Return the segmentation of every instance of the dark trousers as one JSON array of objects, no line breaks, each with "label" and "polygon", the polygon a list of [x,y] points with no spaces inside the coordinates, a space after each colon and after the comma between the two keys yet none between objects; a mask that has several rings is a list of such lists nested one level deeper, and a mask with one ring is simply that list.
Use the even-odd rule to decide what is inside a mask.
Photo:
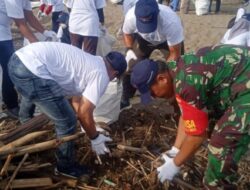
[{"label": "dark trousers", "polygon": [[[221,1],[222,0],[216,0],[216,4],[215,13],[219,12],[220,11]],[[214,0],[210,0],[209,11],[210,12],[211,12],[212,2]]]},{"label": "dark trousers", "polygon": [[[134,37],[136,40],[138,44],[138,48],[141,55],[141,57],[138,57],[138,61],[149,58],[152,52],[157,49],[161,50],[165,50],[169,51],[169,47],[167,42],[164,42],[160,44],[156,45],[154,45],[145,40],[140,36],[137,34],[135,34]],[[133,97],[136,91],[136,88],[133,87],[130,82],[131,75],[130,72],[128,73],[126,73],[123,78],[123,87],[122,100],[120,101],[124,102],[124,103],[129,101],[129,99]],[[181,54],[184,54],[184,42],[182,42],[182,45]],[[131,71],[132,69],[130,68],[129,70]]]},{"label": "dark trousers", "polygon": [[62,11],[58,11],[60,12],[52,12],[52,32],[53,30],[56,34],[58,32],[59,26],[59,22],[57,22],[58,18]]},{"label": "dark trousers", "polygon": [[6,41],[0,41],[0,62],[2,69],[3,73],[2,84],[2,93],[3,101],[6,105],[8,109],[18,107],[18,96],[13,84],[11,80],[10,79],[8,71],[8,63],[11,56],[14,52],[13,40],[8,40]]},{"label": "dark trousers", "polygon": [[[55,124],[55,130],[58,138],[62,138],[66,136],[71,135],[75,133],[77,120],[74,111],[71,106],[69,102],[64,96],[63,89],[58,85],[56,81],[47,79],[43,79],[38,77],[29,71],[18,57],[14,54],[11,58],[9,64],[9,71],[11,78],[22,97],[19,115],[21,123],[24,123],[32,118],[33,112],[34,104],[39,107],[41,111],[49,117]],[[70,141],[61,144],[58,148],[56,152],[56,156],[59,164],[65,165],[70,164],[75,162],[74,156],[75,152],[74,147],[74,142]]]},{"label": "dark trousers", "polygon": [[94,36],[84,36],[76,34],[70,33],[70,37],[71,43],[72,45],[84,50],[84,51],[89,53],[93,55],[96,55],[97,44],[98,42],[98,37]]}]

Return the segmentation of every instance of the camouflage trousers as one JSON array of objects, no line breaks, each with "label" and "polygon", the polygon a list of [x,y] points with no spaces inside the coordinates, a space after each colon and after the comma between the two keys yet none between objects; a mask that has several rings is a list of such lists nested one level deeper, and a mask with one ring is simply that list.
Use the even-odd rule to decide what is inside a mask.
[{"label": "camouflage trousers", "polygon": [[208,156],[208,163],[204,178],[204,184],[206,189],[217,190],[228,190],[237,189],[237,181],[239,178],[237,171],[238,163],[241,157],[247,152],[250,141],[250,95],[249,93],[246,95],[241,97],[234,101],[232,106],[227,109],[227,110],[217,123],[212,134],[210,142],[208,147],[209,151]]}]

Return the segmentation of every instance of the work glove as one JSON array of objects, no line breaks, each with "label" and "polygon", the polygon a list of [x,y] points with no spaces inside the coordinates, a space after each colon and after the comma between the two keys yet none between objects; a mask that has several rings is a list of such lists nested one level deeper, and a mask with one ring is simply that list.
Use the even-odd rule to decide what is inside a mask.
[{"label": "work glove", "polygon": [[165,180],[169,180],[169,181],[173,180],[174,176],[179,172],[180,168],[181,167],[176,166],[174,162],[173,158],[168,157],[165,153],[164,155],[163,153],[162,158],[165,162],[163,165],[157,168],[158,176],[159,180],[163,183]]},{"label": "work glove", "polygon": [[58,41],[57,35],[54,31],[50,31],[46,30],[43,32],[43,34],[46,38],[45,42],[46,41]]},{"label": "work glove", "polygon": [[126,53],[125,60],[126,58],[127,66],[127,71],[131,70],[135,64],[137,59],[137,57],[133,50],[131,49],[129,49]]},{"label": "work glove", "polygon": [[171,149],[166,152],[167,156],[171,158],[177,157],[176,156],[180,150],[174,146],[172,146]]},{"label": "work glove", "polygon": [[99,134],[97,138],[93,140],[91,140],[91,146],[93,151],[96,152],[97,155],[101,155],[103,154],[110,153],[110,152],[109,148],[106,147],[105,142],[111,142],[112,140],[111,138],[103,135],[104,134]]}]

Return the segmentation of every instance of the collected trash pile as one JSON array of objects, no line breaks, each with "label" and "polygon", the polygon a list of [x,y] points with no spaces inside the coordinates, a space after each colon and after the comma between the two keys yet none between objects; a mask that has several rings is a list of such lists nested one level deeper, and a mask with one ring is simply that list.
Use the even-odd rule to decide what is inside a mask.
[{"label": "collected trash pile", "polygon": [[[175,122],[172,118],[174,109],[162,100],[148,107],[143,107],[139,105],[135,105],[132,109],[125,110],[121,113],[118,121],[109,126],[99,123],[111,136],[113,141],[108,145],[112,153],[108,156],[97,157],[92,151],[88,139],[83,132],[57,140],[53,131],[53,126],[45,115],[40,115],[34,118],[21,127],[16,127],[17,122],[5,120],[0,123],[0,178],[0,189],[15,189],[19,188],[28,189],[83,189],[87,190],[108,189],[140,190],[149,189],[155,190],[164,189],[199,189],[202,185],[203,174],[206,166],[207,154],[206,145],[202,146],[194,158],[189,161],[181,170],[181,174],[174,179],[171,183],[166,182],[162,185],[157,178],[156,169],[160,162],[159,155],[170,148],[175,140],[176,130]],[[77,144],[77,160],[82,164],[87,165],[96,172],[89,178],[78,180],[54,175],[54,150],[50,150],[64,142],[69,140],[76,140]],[[243,161],[240,165],[240,170],[241,178],[239,182],[240,189],[250,189],[249,163]]]}]

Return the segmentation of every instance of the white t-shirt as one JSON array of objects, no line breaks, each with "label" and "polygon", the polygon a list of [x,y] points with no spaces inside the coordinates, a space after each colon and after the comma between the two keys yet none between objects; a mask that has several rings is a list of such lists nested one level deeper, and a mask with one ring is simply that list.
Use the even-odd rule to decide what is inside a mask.
[{"label": "white t-shirt", "polygon": [[23,10],[32,10],[31,7],[30,1],[28,0],[0,0],[0,41],[11,40],[12,38],[10,26],[12,21],[11,17],[12,18],[17,18],[19,19],[24,18],[24,14]]},{"label": "white t-shirt", "polygon": [[66,7],[71,9],[73,5],[73,1],[75,0],[63,0],[63,4],[64,3]]},{"label": "white t-shirt", "polygon": [[227,30],[227,31],[221,41],[222,44],[230,44],[237,45],[246,46],[250,47],[250,21],[247,20],[243,18],[240,18],[233,26],[231,29]]},{"label": "white t-shirt", "polygon": [[53,12],[59,12],[64,10],[64,7],[63,0],[40,0],[41,4],[47,4],[45,5],[51,6],[51,5],[53,6],[52,11]]},{"label": "white t-shirt", "polygon": [[74,2],[70,13],[69,24],[69,30],[71,33],[78,34],[84,36],[97,36],[97,38],[100,34],[99,25],[99,18],[97,13],[97,9],[103,8],[105,5],[105,0],[74,0]]},{"label": "white t-shirt", "polygon": [[90,54],[84,52],[80,49],[70,45],[62,43],[56,42],[37,42],[24,47],[17,51],[16,50],[16,54],[27,68],[35,75],[41,78],[54,80],[61,86],[64,91],[65,95],[73,96],[74,95],[82,95],[95,105],[97,104],[99,99],[104,93],[109,82],[109,77],[102,57],[98,56],[94,56]]},{"label": "white t-shirt", "polygon": [[129,34],[138,33],[142,38],[151,43],[154,45],[157,45],[167,41],[168,45],[171,46],[175,45],[183,41],[184,39],[183,29],[180,18],[179,18],[177,14],[168,7],[163,5],[159,5],[160,12],[159,13],[158,18],[158,22],[156,31],[148,34],[138,32],[136,25],[135,6],[130,9],[126,15],[125,18],[123,26],[123,31],[125,34]]}]

